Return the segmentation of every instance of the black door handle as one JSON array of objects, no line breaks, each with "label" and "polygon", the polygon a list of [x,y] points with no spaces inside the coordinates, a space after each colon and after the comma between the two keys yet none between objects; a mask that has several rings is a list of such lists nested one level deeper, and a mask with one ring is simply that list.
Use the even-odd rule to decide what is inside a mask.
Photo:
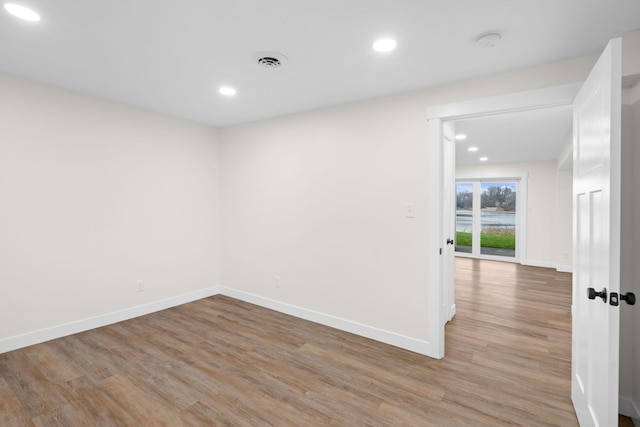
[{"label": "black door handle", "polygon": [[628,292],[625,294],[620,294],[620,299],[624,301],[629,305],[635,305],[636,301],[636,298],[634,293],[632,292]]},{"label": "black door handle", "polygon": [[454,244],[454,240],[449,238],[448,238],[446,242],[448,244],[454,245],[452,244]]},{"label": "black door handle", "polygon": [[603,288],[603,290],[599,292],[595,291],[595,289],[590,287],[587,289],[588,299],[593,300],[597,297],[600,297],[606,304],[607,300],[607,292],[606,288]]}]

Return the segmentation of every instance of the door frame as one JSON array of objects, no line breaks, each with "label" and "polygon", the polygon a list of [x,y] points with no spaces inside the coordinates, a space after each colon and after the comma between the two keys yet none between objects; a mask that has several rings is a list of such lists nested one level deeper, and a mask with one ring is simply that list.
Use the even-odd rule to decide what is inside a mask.
[{"label": "door frame", "polygon": [[428,131],[428,147],[430,154],[427,165],[429,182],[434,184],[431,188],[437,188],[434,200],[429,205],[427,211],[427,231],[429,238],[427,244],[428,253],[427,262],[428,317],[429,347],[428,355],[439,359],[444,357],[445,327],[449,315],[443,307],[453,305],[445,300],[453,287],[453,276],[444,274],[448,262],[442,254],[448,236],[444,236],[444,224],[443,195],[445,187],[451,188],[452,182],[445,186],[444,176],[456,176],[444,170],[451,162],[443,158],[443,144],[444,124],[450,121],[567,105],[571,105],[582,83],[574,83],[551,87],[434,106],[427,109]]}]

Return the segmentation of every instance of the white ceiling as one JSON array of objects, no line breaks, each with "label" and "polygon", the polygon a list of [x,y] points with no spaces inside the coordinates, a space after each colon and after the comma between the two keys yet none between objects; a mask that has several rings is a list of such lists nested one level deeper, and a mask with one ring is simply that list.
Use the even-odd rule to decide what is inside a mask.
[{"label": "white ceiling", "polygon": [[[40,23],[22,22],[0,10],[0,72],[19,76],[220,127],[403,92],[489,74],[599,52],[609,39],[640,28],[640,0],[454,0],[450,1],[416,0],[108,0],[4,0],[31,6],[43,16]],[[251,63],[251,56],[257,51],[277,51],[289,57],[286,66],[276,70],[265,70]],[[504,35],[500,46],[482,49],[473,43],[477,34],[496,29]],[[393,36],[398,42],[397,50],[381,56],[370,48],[374,40],[383,36]],[[235,86],[239,92],[231,100],[218,95],[217,88],[224,83]]]},{"label": "white ceiling", "polygon": [[[454,122],[456,134],[465,134],[468,138],[456,142],[456,165],[481,164],[479,157],[488,157],[487,163],[500,163],[549,160],[556,159],[572,133],[572,105],[496,115],[458,121]],[[469,152],[468,147],[478,147],[478,152]]]}]

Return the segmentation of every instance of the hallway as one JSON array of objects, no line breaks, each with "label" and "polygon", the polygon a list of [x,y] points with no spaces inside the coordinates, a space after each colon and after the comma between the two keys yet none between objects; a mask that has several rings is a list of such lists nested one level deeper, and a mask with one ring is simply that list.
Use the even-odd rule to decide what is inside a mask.
[{"label": "hallway", "polygon": [[517,264],[457,257],[456,262],[456,296],[457,314],[446,328],[446,350],[443,369],[451,369],[453,374],[460,377],[461,385],[457,394],[449,397],[499,419],[523,425],[577,425],[570,397],[571,381],[571,274],[557,272],[551,269],[525,266]]}]

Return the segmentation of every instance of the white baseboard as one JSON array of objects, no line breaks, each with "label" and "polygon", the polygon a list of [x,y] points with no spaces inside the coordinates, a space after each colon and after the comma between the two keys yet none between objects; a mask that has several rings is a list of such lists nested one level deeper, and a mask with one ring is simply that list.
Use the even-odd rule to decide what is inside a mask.
[{"label": "white baseboard", "polygon": [[221,288],[216,286],[184,294],[158,301],[93,317],[51,327],[8,338],[0,339],[0,354],[39,343],[85,331],[141,316],[211,296],[221,293]]},{"label": "white baseboard", "polygon": [[538,267],[549,268],[555,269],[556,268],[556,264],[551,262],[542,261],[538,261],[528,259],[521,262],[522,265]]},{"label": "white baseboard", "polygon": [[368,338],[427,356],[435,357],[429,342],[419,340],[344,319],[310,310],[240,291],[227,288],[222,288],[221,293],[227,296],[296,317]]},{"label": "white baseboard", "polygon": [[632,418],[636,426],[640,427],[640,409],[636,405],[632,399],[621,396],[619,398],[619,410],[618,408],[619,413],[625,416]]},{"label": "white baseboard", "polygon": [[557,265],[556,268],[557,271],[560,272],[573,273],[573,266],[571,265]]},{"label": "white baseboard", "polygon": [[526,259],[520,262],[514,258],[500,257],[484,255],[480,257],[466,253],[458,253],[458,252],[454,254],[457,257],[466,258],[483,259],[499,261],[506,262],[518,263],[518,262],[522,265],[529,266],[555,269],[560,272],[572,273],[574,268],[570,265],[559,265],[551,262]]},{"label": "white baseboard", "polygon": [[456,313],[457,313],[457,308],[456,304],[453,304],[450,309],[449,315],[449,319],[447,320],[451,321],[454,318]]},{"label": "white baseboard", "polygon": [[455,252],[454,257],[467,258],[485,260],[496,261],[508,263],[519,263],[518,259],[514,257],[499,256],[485,255],[474,255],[469,253],[461,252]]},{"label": "white baseboard", "polygon": [[0,340],[0,354],[21,348],[126,320],[141,316],[204,298],[220,294],[296,317],[368,338],[431,357],[435,357],[429,342],[419,340],[340,318],[306,309],[274,300],[240,291],[216,286],[166,299],[106,314],[60,325]]}]

